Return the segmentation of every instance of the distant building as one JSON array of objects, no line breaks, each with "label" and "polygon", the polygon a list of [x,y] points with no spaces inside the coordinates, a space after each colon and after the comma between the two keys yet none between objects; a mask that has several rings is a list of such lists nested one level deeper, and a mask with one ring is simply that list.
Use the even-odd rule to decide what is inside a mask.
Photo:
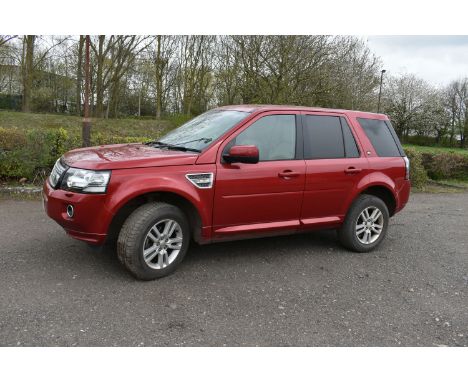
[{"label": "distant building", "polygon": [[[75,78],[45,71],[39,70],[34,73],[32,97],[32,103],[34,111],[69,113],[76,109],[75,94],[75,90],[76,82]],[[4,64],[0,64],[0,109],[20,110],[22,103],[22,83],[21,66],[17,65]]]}]

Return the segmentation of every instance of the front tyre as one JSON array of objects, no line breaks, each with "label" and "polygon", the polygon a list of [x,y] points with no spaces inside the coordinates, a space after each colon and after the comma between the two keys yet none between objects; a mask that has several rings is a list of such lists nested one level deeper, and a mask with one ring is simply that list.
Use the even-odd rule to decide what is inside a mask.
[{"label": "front tyre", "polygon": [[120,232],[117,243],[117,250],[118,258],[135,277],[142,280],[151,280],[165,276],[173,272],[187,252],[190,240],[190,230],[186,215],[177,207],[163,202],[157,202],[142,205],[132,213],[125,222]]},{"label": "front tyre", "polygon": [[389,222],[389,213],[386,204],[379,198],[372,195],[363,194],[356,199],[349,210],[344,222],[343,226],[339,229],[338,234],[341,244],[347,248],[357,252],[369,252],[378,246],[385,238]]}]

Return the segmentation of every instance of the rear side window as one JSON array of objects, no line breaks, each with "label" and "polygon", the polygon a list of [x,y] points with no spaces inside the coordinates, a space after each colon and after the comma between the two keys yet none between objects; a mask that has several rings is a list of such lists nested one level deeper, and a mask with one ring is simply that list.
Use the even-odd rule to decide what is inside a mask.
[{"label": "rear side window", "polygon": [[344,147],[343,136],[339,117],[332,116],[304,115],[304,139],[305,143],[304,150],[304,155],[305,159],[319,159],[340,158],[344,158],[345,154]]},{"label": "rear side window", "polygon": [[399,139],[394,137],[385,121],[381,120],[362,118],[356,118],[365,132],[367,136],[371,142],[378,156],[383,157],[398,157],[402,155],[398,147],[399,142],[394,141]]}]

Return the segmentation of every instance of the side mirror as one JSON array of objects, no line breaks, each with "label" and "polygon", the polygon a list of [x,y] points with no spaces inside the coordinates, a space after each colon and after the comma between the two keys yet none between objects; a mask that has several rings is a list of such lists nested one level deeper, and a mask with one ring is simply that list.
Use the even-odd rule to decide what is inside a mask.
[{"label": "side mirror", "polygon": [[231,147],[227,154],[223,154],[223,159],[228,163],[247,163],[254,164],[259,162],[259,151],[257,147],[253,145],[239,145]]}]

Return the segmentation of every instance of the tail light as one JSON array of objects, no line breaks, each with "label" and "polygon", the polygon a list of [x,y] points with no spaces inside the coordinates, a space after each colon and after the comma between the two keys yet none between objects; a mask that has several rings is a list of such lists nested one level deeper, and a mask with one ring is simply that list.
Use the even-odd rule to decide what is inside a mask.
[{"label": "tail light", "polygon": [[407,156],[403,157],[403,158],[405,162],[405,179],[408,180],[410,179],[410,161]]}]

